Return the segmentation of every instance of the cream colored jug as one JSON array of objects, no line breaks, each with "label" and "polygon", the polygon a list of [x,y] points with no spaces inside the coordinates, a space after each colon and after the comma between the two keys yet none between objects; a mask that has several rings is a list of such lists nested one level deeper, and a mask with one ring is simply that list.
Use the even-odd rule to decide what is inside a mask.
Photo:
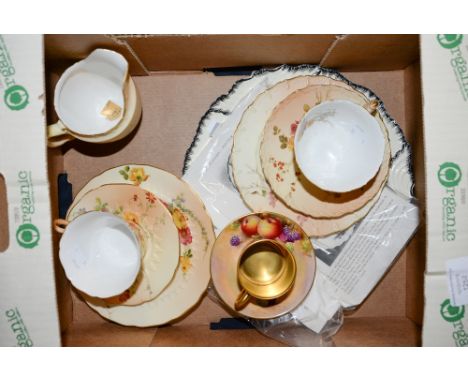
[{"label": "cream colored jug", "polygon": [[118,53],[107,49],[96,49],[86,58],[68,68],[63,74],[56,85],[54,97],[54,106],[59,118],[58,122],[48,127],[48,147],[57,147],[75,138],[84,141],[95,143],[105,143],[114,141],[122,138],[129,134],[137,125],[141,115],[141,102],[134,83],[128,73],[128,64],[124,57]]}]

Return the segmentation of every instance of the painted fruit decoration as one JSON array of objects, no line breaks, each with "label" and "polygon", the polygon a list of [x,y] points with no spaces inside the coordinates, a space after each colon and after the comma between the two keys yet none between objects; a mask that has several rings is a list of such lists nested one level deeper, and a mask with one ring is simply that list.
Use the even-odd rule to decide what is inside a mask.
[{"label": "painted fruit decoration", "polygon": [[253,238],[258,239],[262,238],[269,239],[276,239],[286,244],[295,242],[303,239],[308,241],[308,237],[303,237],[301,229],[293,222],[287,219],[283,219],[279,216],[268,213],[259,213],[246,216],[231,223],[232,234],[230,238],[230,245],[234,247],[238,246],[247,238]]},{"label": "painted fruit decoration", "polygon": [[257,231],[260,220],[261,221],[260,217],[259,217],[255,215],[251,215],[242,219],[241,226],[242,231],[245,235],[250,236],[257,234]]},{"label": "painted fruit decoration", "polygon": [[313,249],[311,241],[297,223],[279,214],[268,212],[260,212],[245,216],[233,221],[226,229],[229,234],[228,238],[230,247],[233,249],[240,246],[244,246],[256,240],[263,239],[275,240],[281,243],[292,253],[300,253],[307,256],[313,256]]},{"label": "painted fruit decoration", "polygon": [[259,223],[258,222],[257,233],[262,237],[268,239],[273,239],[281,235],[282,231],[282,226],[281,222],[277,219],[273,217],[268,217],[261,219]]}]

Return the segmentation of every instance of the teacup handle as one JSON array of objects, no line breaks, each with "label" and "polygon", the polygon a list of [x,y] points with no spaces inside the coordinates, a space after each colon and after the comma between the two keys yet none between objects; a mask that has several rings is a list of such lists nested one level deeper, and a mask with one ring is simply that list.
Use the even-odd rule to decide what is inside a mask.
[{"label": "teacup handle", "polygon": [[54,227],[55,231],[59,233],[59,234],[63,234],[66,228],[69,223],[67,220],[63,219],[55,219],[54,222]]},{"label": "teacup handle", "polygon": [[375,115],[377,111],[379,104],[377,100],[371,100],[365,107],[365,108],[371,115]]},{"label": "teacup handle", "polygon": [[48,147],[54,148],[58,147],[71,140],[75,138],[71,135],[70,135],[66,128],[64,124],[59,120],[58,122],[47,127]]},{"label": "teacup handle", "polygon": [[236,311],[239,311],[243,309],[249,302],[251,297],[247,292],[245,289],[243,289],[237,298],[234,305]]}]

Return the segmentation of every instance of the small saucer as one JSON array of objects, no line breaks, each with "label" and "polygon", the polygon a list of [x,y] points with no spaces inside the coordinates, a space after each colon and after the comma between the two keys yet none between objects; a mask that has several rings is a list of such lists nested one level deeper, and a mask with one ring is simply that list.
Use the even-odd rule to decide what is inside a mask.
[{"label": "small saucer", "polygon": [[[277,317],[289,312],[299,305],[308,294],[314,282],[316,263],[312,245],[306,234],[297,223],[279,214],[265,212],[246,215],[234,221],[224,228],[217,238],[213,248],[211,259],[211,273],[214,286],[218,294],[227,306],[233,310],[235,301],[241,291],[237,279],[237,264],[246,246],[261,238],[267,238],[276,240],[284,244],[289,251],[293,253],[297,267],[296,279],[293,287],[289,293],[280,299],[268,302],[256,300],[237,313],[247,317],[259,319],[267,319]],[[259,233],[258,224],[261,220],[268,222]]]}]

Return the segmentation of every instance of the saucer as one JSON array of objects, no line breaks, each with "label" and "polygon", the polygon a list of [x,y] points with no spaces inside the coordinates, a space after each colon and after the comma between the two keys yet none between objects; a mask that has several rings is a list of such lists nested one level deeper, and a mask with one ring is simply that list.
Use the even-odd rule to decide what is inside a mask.
[{"label": "saucer", "polygon": [[128,164],[110,169],[95,177],[87,183],[74,199],[77,200],[88,191],[104,184],[115,183],[122,183],[133,184],[152,193],[165,203],[171,213],[179,234],[180,254],[179,265],[170,284],[154,299],[137,306],[128,306],[104,304],[86,300],[87,304],[102,316],[112,321],[125,325],[143,327],[162,325],[180,317],[197,304],[205,291],[210,280],[210,254],[215,238],[211,220],[202,202],[196,193],[185,182],[168,172],[148,165]]},{"label": "saucer", "polygon": [[387,129],[378,113],[375,117],[380,126],[385,138],[384,158],[376,176],[362,188],[346,193],[333,193],[324,191],[307,180],[300,171],[295,161],[294,154],[294,135],[298,125],[303,116],[314,106],[325,101],[334,100],[347,100],[364,107],[368,105],[369,101],[364,95],[354,90],[332,85],[314,85],[295,91],[275,107],[264,128],[260,154],[261,161],[264,174],[274,193],[292,209],[315,218],[337,218],[359,210],[380,193],[388,177],[390,164],[390,148]]},{"label": "saucer", "polygon": [[161,293],[171,280],[177,268],[179,261],[178,231],[168,210],[152,193],[136,186],[123,184],[106,184],[92,190],[77,198],[75,203],[67,215],[67,220],[71,221],[82,214],[91,211],[109,212],[125,220],[128,224],[137,226],[142,229],[135,231],[141,235],[141,241],[145,245],[142,251],[141,267],[137,277],[132,286],[120,295],[104,299],[107,304],[119,304],[131,306],[141,304],[154,298]]},{"label": "saucer", "polygon": [[[261,306],[256,303],[250,303],[238,313],[247,317],[259,319],[267,319],[277,317],[289,312],[299,305],[308,294],[314,282],[316,263],[312,245],[306,233],[293,221],[281,215],[274,213],[265,212],[246,215],[230,223],[218,236],[214,245],[211,258],[211,269],[213,284],[216,291],[225,304],[233,310],[235,301],[241,291],[237,279],[237,265],[240,257],[247,246],[256,240],[263,238],[273,239],[285,244],[286,248],[294,255],[297,267],[296,279],[293,287],[289,293],[272,304]],[[258,223],[262,220],[264,221],[262,229],[259,229]],[[244,220],[247,216],[251,220]]]},{"label": "saucer", "polygon": [[232,177],[245,203],[254,211],[271,211],[276,212],[296,221],[310,237],[321,237],[345,230],[365,216],[378,199],[380,192],[365,205],[358,210],[345,216],[332,219],[316,219],[291,209],[274,194],[264,176],[259,154],[264,126],[276,105],[293,92],[311,85],[334,85],[349,88],[343,81],[339,81],[323,76],[300,76],[295,78],[280,82],[258,96],[255,100],[245,111],[233,137],[233,145],[231,158],[232,164]]}]

